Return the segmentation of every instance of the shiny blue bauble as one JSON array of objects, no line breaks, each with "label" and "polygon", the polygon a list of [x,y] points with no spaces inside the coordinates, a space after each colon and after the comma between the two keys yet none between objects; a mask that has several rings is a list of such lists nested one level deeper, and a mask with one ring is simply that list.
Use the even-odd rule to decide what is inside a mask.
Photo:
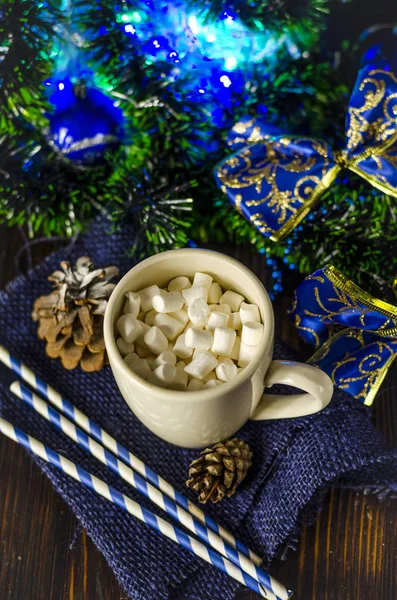
[{"label": "shiny blue bauble", "polygon": [[115,106],[113,100],[94,87],[89,87],[84,84],[73,85],[69,80],[55,83],[57,90],[48,97],[54,108],[52,113],[48,115],[50,127],[48,136],[54,147],[60,154],[71,161],[83,166],[97,166],[105,163],[107,153],[118,148],[123,142],[123,115],[121,110]]}]

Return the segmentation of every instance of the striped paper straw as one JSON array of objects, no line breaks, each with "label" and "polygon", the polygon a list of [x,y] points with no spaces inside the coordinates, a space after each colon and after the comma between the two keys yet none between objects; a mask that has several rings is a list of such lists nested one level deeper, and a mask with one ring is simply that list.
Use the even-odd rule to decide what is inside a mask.
[{"label": "striped paper straw", "polygon": [[241,568],[254,579],[261,584],[281,600],[287,600],[290,595],[285,587],[257,566],[245,556],[241,554],[226,543],[221,538],[193,519],[189,513],[178,506],[172,501],[113,455],[80,429],[19,382],[15,381],[11,384],[10,389],[16,396],[32,407],[37,412],[85,449],[154,503],[177,520],[201,539]]},{"label": "striped paper straw", "polygon": [[25,433],[0,417],[0,432],[23,446],[45,461],[53,465],[76,480],[147,524],[152,528],[162,533],[167,537],[185,548],[195,555],[200,557],[220,570],[268,600],[278,600],[277,596],[267,590],[241,569],[216,552],[143,507],[102,480],[96,477],[66,458]]},{"label": "striped paper straw", "polygon": [[75,407],[52,387],[46,383],[22,362],[13,357],[5,347],[0,345],[0,361],[13,371],[51,403],[80,427],[93,438],[112,452],[125,463],[130,466],[148,481],[192,515],[197,520],[218,535],[231,546],[247,557],[259,567],[263,560],[223,527],[219,525],[213,518],[205,514],[203,510],[194,504],[142,461],[124,447],[86,415]]}]

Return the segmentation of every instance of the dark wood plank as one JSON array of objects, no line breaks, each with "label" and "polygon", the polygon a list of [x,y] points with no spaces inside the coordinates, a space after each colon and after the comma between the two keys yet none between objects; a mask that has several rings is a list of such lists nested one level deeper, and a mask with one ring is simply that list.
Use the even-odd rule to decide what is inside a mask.
[{"label": "dark wood plank", "polygon": [[[22,449],[10,441],[0,438],[0,598],[11,600],[127,600],[110,569],[92,543],[79,527],[73,514]],[[290,552],[287,562],[273,564],[271,572],[293,589],[297,600],[394,600],[397,596],[395,589],[397,581],[397,501],[391,496],[382,500],[355,490],[331,490],[314,525],[302,528],[301,538],[296,552]],[[394,398],[397,385],[396,368],[387,379],[377,399],[376,424],[390,443],[397,444],[397,405]],[[0,284],[2,288],[17,273],[13,259],[24,240],[17,230],[8,231],[0,227]],[[277,300],[275,306],[278,331],[282,338],[303,352],[308,352],[285,314],[290,299],[285,296]],[[249,248],[224,247],[223,249],[251,267],[266,285],[270,277],[262,256],[252,254]],[[46,244],[35,246],[33,254],[34,262],[40,262],[54,246]],[[237,597],[241,600],[253,600],[258,596],[243,590]],[[21,264],[25,267],[29,262],[22,256]]]}]

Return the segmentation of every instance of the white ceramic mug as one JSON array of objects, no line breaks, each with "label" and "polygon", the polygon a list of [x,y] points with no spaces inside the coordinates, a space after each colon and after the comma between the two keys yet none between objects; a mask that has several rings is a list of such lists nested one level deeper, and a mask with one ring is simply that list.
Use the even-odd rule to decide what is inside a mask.
[{"label": "white ceramic mug", "polygon": [[[104,338],[111,367],[121,393],[136,416],[155,434],[167,441],[183,447],[196,448],[214,443],[232,435],[250,419],[257,420],[298,417],[314,413],[326,407],[332,397],[333,385],[328,375],[316,368],[303,363],[287,361],[272,361],[274,341],[274,313],[268,294],[260,281],[250,270],[234,259],[220,253],[203,249],[179,249],[158,254],[139,263],[124,276],[115,288],[110,298],[104,320]],[[122,312],[126,291],[137,291],[155,283],[163,288],[174,277],[184,275],[192,278],[197,271],[208,273],[226,289],[237,291],[250,302],[258,305],[264,325],[264,334],[256,356],[235,378],[214,388],[189,392],[168,390],[148,383],[133,372],[123,360],[116,345],[115,325]],[[296,387],[307,393],[284,396],[263,394],[265,388],[278,383]]]}]

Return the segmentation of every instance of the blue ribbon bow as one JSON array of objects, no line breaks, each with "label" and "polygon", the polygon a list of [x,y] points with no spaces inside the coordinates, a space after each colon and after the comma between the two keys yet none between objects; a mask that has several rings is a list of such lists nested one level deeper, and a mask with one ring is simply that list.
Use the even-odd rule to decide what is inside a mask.
[{"label": "blue ribbon bow", "polygon": [[325,371],[331,378],[337,387],[346,391],[367,405],[371,405],[388,370],[397,353],[397,307],[371,296],[350,281],[333,266],[327,266],[306,278],[296,291],[294,302],[289,312],[302,337],[317,348],[309,362]]},{"label": "blue ribbon bow", "polygon": [[324,141],[284,134],[258,119],[246,117],[233,127],[228,144],[237,151],[217,165],[214,172],[217,183],[240,212],[257,227],[263,235],[277,241],[288,235],[305,216],[336,177],[342,168],[346,168],[360,175],[374,186],[391,195],[397,196],[397,96],[397,75],[382,60],[375,66],[366,66],[360,70],[349,104],[346,128],[346,149],[336,152]]}]

